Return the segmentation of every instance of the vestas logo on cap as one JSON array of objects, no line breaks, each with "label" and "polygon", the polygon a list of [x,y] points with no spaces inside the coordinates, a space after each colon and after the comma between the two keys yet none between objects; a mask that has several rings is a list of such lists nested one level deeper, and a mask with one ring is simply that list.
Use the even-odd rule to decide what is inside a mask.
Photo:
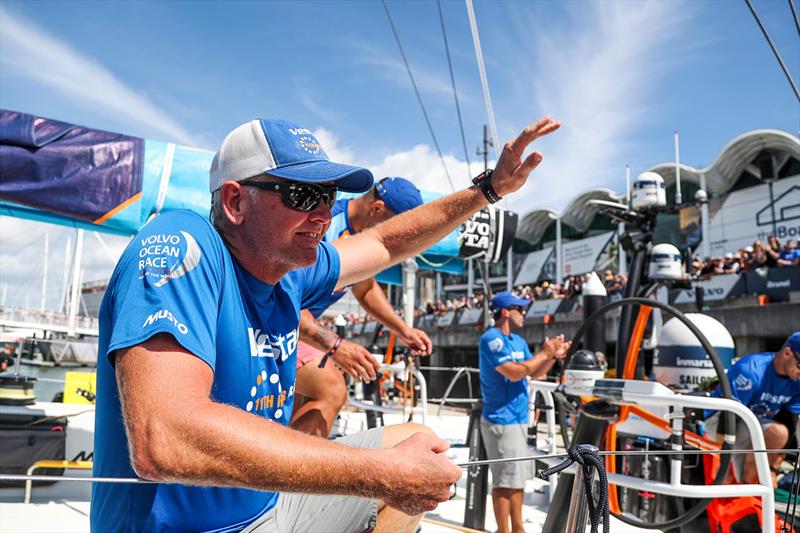
[{"label": "vestas logo on cap", "polygon": [[328,160],[328,157],[319,141],[310,129],[285,121],[262,120],[261,123],[275,161],[278,167],[311,161]]},{"label": "vestas logo on cap", "polygon": [[299,142],[301,147],[308,153],[312,155],[318,155],[322,148],[320,144],[315,137],[311,136],[304,135],[299,138]]}]

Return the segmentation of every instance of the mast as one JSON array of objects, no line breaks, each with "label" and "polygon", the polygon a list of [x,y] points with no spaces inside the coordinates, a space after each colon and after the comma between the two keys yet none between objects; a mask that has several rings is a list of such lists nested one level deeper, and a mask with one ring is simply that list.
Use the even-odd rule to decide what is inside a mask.
[{"label": "mast", "polygon": [[73,275],[68,320],[68,335],[74,336],[75,332],[80,296],[80,284],[81,270],[80,266],[82,257],[82,253],[84,233],[84,229],[78,229],[74,254],[72,271]]},{"label": "mast", "polygon": [[49,230],[46,230],[44,236],[44,243],[43,266],[43,277],[42,282],[41,295],[40,310],[45,311],[46,301],[47,280],[48,274],[49,236]]},{"label": "mast", "polygon": [[675,159],[676,184],[675,201],[676,204],[681,204],[682,202],[680,168],[679,138],[678,130],[675,130],[674,135]]},{"label": "mast", "polygon": [[59,304],[58,311],[65,314],[67,313],[68,301],[68,290],[69,268],[70,264],[69,259],[71,255],[72,243],[72,238],[69,237],[65,245],[64,257],[63,278],[60,302]]}]

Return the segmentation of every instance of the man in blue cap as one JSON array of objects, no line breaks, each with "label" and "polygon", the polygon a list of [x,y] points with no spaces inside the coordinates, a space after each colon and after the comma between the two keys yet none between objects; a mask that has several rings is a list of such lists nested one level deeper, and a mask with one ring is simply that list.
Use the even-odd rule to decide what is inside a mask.
[{"label": "man in blue cap", "polygon": [[[556,361],[564,357],[571,343],[565,342],[563,334],[553,338],[545,338],[540,352],[533,356],[525,339],[511,331],[522,327],[530,301],[516,296],[507,290],[494,294],[491,304],[495,325],[487,330],[480,339],[479,351],[480,382],[483,405],[481,424],[481,433],[489,459],[513,458],[528,455],[527,436],[529,403],[528,378],[543,379]],[[525,483],[527,479],[527,466],[525,462],[492,463],[492,502],[499,533],[524,533],[522,510]]]},{"label": "man in blue cap", "polygon": [[[318,436],[327,437],[339,412],[347,402],[348,393],[342,370],[357,380],[374,381],[380,366],[374,357],[363,346],[341,338],[316,320],[323,312],[346,294],[349,288],[363,309],[398,336],[399,340],[411,348],[412,355],[419,356],[431,354],[432,342],[424,331],[409,326],[394,311],[383,290],[374,278],[368,278],[353,285],[333,292],[329,299],[302,311],[300,325],[300,342],[297,349],[297,373],[295,393],[301,395],[294,408],[291,427]],[[331,243],[367,230],[393,217],[422,205],[422,197],[416,185],[401,177],[387,177],[376,183],[370,191],[358,198],[337,200],[331,211],[332,221],[323,241]]]},{"label": "man in blue cap", "polygon": [[[784,449],[790,437],[790,428],[780,420],[783,411],[794,419],[795,434],[800,440],[800,424],[796,421],[800,412],[800,330],[790,336],[779,351],[751,354],[737,361],[727,372],[733,395],[739,402],[747,406],[759,419],[767,449]],[[732,460],[737,479],[744,483],[758,483],[754,454],[736,454]],[[737,420],[735,449],[753,448],[750,435],[743,422]],[[777,477],[785,453],[767,454],[772,475],[773,486],[777,486]],[[706,429],[712,436],[716,435],[719,422],[719,414],[715,414],[707,420]],[[722,397],[718,387],[711,396]]]},{"label": "man in blue cap", "polygon": [[367,169],[332,163],[312,131],[285,120],[257,119],[237,127],[225,138],[210,167],[211,220],[189,211],[171,211],[154,218],[132,240],[117,264],[101,305],[94,463],[95,477],[123,478],[140,477],[156,483],[94,483],[92,489],[91,524],[94,531],[176,531],[255,532],[329,531],[346,532],[414,531],[422,514],[449,498],[449,489],[462,473],[443,453],[448,445],[423,426],[411,424],[383,427],[332,441],[289,429],[295,394],[296,356],[301,310],[327,300],[333,290],[357,282],[429,247],[486,205],[519,189],[542,159],[540,151],[523,157],[530,142],[559,128],[559,122],[545,117],[506,144],[493,173],[484,175],[471,187],[426,204],[360,234],[330,244],[323,241],[338,190],[360,193],[372,188],[373,178]]}]

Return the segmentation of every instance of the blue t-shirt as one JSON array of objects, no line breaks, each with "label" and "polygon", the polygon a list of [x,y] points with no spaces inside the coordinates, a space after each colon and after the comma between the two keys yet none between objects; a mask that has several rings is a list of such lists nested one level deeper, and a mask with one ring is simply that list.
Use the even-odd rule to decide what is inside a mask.
[{"label": "blue t-shirt", "polygon": [[528,380],[523,378],[515,383],[496,371],[496,367],[511,361],[518,363],[532,358],[527,342],[520,336],[513,333],[508,337],[496,327],[491,327],[481,337],[479,347],[480,382],[483,401],[483,417],[495,424],[528,424]]},{"label": "blue t-shirt", "polygon": [[[158,333],[170,333],[180,344],[212,368],[214,375],[211,393],[214,400],[288,426],[294,401],[295,364],[300,309],[328,297],[339,277],[339,256],[330,244],[321,244],[315,265],[289,273],[274,286],[262,282],[243,269],[230,254],[219,234],[206,219],[190,211],[175,211],[158,216],[133,238],[116,267],[101,305],[94,461],[94,476],[125,478],[134,477],[121,412],[115,371],[112,365],[114,351],[139,344]],[[277,493],[240,489],[160,484],[118,484],[100,483],[92,486],[91,529],[98,532],[159,531],[237,531],[277,503]]]},{"label": "blue t-shirt", "polygon": [[[782,407],[795,414],[800,414],[800,381],[795,381],[778,375],[773,364],[774,353],[755,353],[743,358],[730,368],[727,372],[733,395],[737,400],[748,407],[757,417],[773,419]],[[715,397],[722,397],[721,391],[719,387],[711,394]]]},{"label": "blue t-shirt", "polygon": [[[331,243],[339,239],[356,234],[350,223],[348,209],[350,199],[343,199],[336,201],[331,211],[332,219],[329,228],[323,238],[324,242]],[[315,305],[304,309],[309,310],[316,319],[327,309],[345,295],[351,286],[348,286],[336,291],[332,291],[328,298],[320,301]]]}]

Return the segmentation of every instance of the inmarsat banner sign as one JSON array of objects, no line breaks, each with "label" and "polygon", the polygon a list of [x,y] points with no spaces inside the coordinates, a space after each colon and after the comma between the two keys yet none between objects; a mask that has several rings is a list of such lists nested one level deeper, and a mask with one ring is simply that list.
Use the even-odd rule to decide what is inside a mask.
[{"label": "inmarsat banner sign", "polygon": [[768,237],[774,233],[783,241],[800,238],[800,175],[778,180],[773,183],[772,199],[770,197],[769,186],[765,184],[731,192],[725,199],[721,207],[711,218],[709,225],[710,250],[712,256],[720,256],[746,246],[752,245],[755,240],[766,241]]}]

